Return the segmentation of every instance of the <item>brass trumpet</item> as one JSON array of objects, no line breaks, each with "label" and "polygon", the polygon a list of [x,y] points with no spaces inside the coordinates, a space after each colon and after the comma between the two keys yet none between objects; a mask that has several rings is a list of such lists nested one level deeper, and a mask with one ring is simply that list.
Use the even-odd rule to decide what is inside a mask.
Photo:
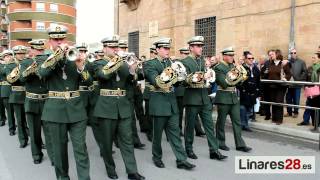
[{"label": "brass trumpet", "polygon": [[93,62],[96,60],[95,55],[94,53],[89,53],[87,57],[88,62],[92,63]]},{"label": "brass trumpet", "polygon": [[66,58],[70,61],[74,61],[77,60],[78,56],[79,56],[79,52],[77,48],[73,46],[69,46],[65,52],[65,54]]}]

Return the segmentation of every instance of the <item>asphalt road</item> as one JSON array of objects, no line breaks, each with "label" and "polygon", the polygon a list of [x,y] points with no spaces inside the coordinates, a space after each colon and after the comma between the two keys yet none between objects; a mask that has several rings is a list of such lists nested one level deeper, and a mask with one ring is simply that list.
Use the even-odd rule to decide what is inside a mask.
[{"label": "asphalt road", "polygon": [[[258,132],[248,133],[243,133],[248,146],[252,147],[253,151],[249,154],[236,151],[231,130],[228,127],[227,134],[227,145],[231,148],[231,152],[220,151],[224,154],[229,156],[228,160],[221,162],[209,159],[208,146],[205,138],[195,137],[194,151],[198,155],[199,159],[190,161],[198,166],[192,171],[180,170],[176,168],[175,159],[170,147],[164,136],[162,145],[164,154],[163,161],[166,167],[165,169],[160,169],[155,167],[152,162],[151,149],[151,145],[147,140],[144,134],[140,134],[141,140],[147,145],[145,150],[137,150],[135,151],[139,172],[144,175],[147,179],[154,180],[211,180],[215,179],[232,180],[245,180],[250,179],[261,180],[265,179],[298,180],[303,179],[320,180],[320,168],[318,163],[320,158],[320,154],[317,149],[319,145],[295,139],[278,136],[271,133]],[[46,154],[43,163],[39,165],[34,165],[31,158],[30,145],[24,149],[20,149],[17,136],[9,136],[8,126],[0,127],[0,180],[55,180],[54,168],[50,164]],[[256,174],[235,174],[235,156],[244,156],[242,155],[263,156],[315,156],[316,160],[315,174]],[[87,131],[87,143],[91,166],[90,171],[92,180],[99,180],[108,179],[103,162],[99,155],[99,150],[93,138],[90,126]],[[120,179],[127,179],[122,159],[119,150],[115,148],[114,158],[117,166],[117,172]],[[72,180],[77,179],[74,159],[71,146],[69,146],[69,158],[70,166],[69,173]]]}]

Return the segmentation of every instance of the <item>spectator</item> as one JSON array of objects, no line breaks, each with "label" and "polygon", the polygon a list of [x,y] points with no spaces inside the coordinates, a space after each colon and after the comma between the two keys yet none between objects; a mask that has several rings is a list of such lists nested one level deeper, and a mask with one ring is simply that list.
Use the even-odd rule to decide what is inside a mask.
[{"label": "spectator", "polygon": [[[261,78],[264,79],[268,79],[270,62],[276,59],[276,57],[275,50],[269,50],[268,53],[268,57],[261,65]],[[269,93],[270,92],[269,88],[270,84],[265,83],[261,85],[262,94],[262,98],[265,102],[266,101],[270,102],[270,98]],[[263,104],[261,107],[261,111],[260,115],[265,116],[265,120],[270,120],[271,116],[270,105],[268,104]]]},{"label": "spectator", "polygon": [[260,71],[256,65],[254,63],[254,59],[253,55],[249,52],[247,52],[244,57],[244,62],[243,66],[247,71],[248,75],[248,79],[240,86],[238,88],[240,92],[240,113],[242,130],[251,132],[252,131],[249,127],[248,123],[249,117],[249,113],[253,111],[253,107],[255,103],[256,105],[256,100],[260,95]]},{"label": "spectator", "polygon": [[[290,64],[289,64],[287,60],[283,60],[283,58],[282,54],[280,50],[276,50],[274,51],[270,51],[269,54],[271,58],[270,61],[271,59],[269,66],[269,70],[266,76],[270,80],[290,80],[291,76]],[[269,86],[269,91],[267,92],[271,102],[280,103],[284,103],[284,98],[287,88],[287,87],[280,84],[275,83],[271,83]],[[282,124],[283,120],[283,107],[279,105],[272,105],[272,122],[277,124],[278,125]]]},{"label": "spectator", "polygon": [[[320,82],[320,47],[319,45],[318,50],[315,54],[317,55],[317,57],[314,61],[312,65],[309,69],[310,75],[308,79],[312,81],[310,82]],[[314,97],[311,97],[310,100],[310,106],[315,107],[316,107],[320,108],[320,94],[319,94]],[[315,116],[315,112],[313,109],[311,112],[312,122],[312,123],[314,126],[316,121]],[[320,121],[320,116],[318,116],[318,120],[317,118],[318,124]],[[318,87],[320,88],[319,86],[316,87]]]},{"label": "spectator", "polygon": [[[290,57],[289,62],[291,66],[291,72],[292,76],[291,80],[294,81],[306,81],[307,75],[307,70],[306,63],[301,59],[297,56],[297,52],[296,49],[291,49],[290,53],[291,55],[291,59]],[[286,100],[287,104],[299,105],[300,103],[301,86],[297,85],[290,85],[288,89],[286,96]],[[298,113],[299,108],[287,107],[287,114],[284,116],[287,117],[294,116],[292,117],[297,119],[299,111]]]}]

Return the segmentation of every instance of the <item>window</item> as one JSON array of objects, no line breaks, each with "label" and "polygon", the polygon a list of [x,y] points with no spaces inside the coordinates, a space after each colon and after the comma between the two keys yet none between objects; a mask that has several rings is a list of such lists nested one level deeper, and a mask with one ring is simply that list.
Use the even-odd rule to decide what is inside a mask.
[{"label": "window", "polygon": [[58,5],[56,4],[50,4],[50,11],[53,12],[58,12]]},{"label": "window", "polygon": [[195,20],[195,35],[203,36],[205,45],[203,48],[203,55],[206,56],[211,56],[215,55],[216,47],[216,17],[214,16],[215,17],[211,17],[199,19]]},{"label": "window", "polygon": [[132,32],[128,33],[128,48],[129,52],[134,52],[137,57],[139,57],[139,31],[134,31],[136,32]]},{"label": "window", "polygon": [[45,23],[43,22],[37,22],[36,25],[36,30],[39,31],[45,31]]},{"label": "window", "polygon": [[36,11],[45,11],[45,3],[36,3]]}]

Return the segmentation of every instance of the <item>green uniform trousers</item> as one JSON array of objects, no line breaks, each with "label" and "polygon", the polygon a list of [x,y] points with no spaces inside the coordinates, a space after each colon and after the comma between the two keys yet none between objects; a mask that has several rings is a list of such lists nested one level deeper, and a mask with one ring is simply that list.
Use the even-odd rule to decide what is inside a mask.
[{"label": "green uniform trousers", "polygon": [[17,121],[18,134],[18,138],[21,145],[27,143],[28,143],[28,139],[27,126],[26,117],[25,113],[24,106],[23,104],[13,104],[14,114]]},{"label": "green uniform trousers", "polygon": [[143,96],[140,90],[140,93],[134,95],[134,108],[135,114],[139,122],[140,130],[142,132],[146,132],[150,129],[149,124],[145,115],[143,105]]},{"label": "green uniform trousers", "polygon": [[117,138],[118,143],[121,153],[126,169],[126,173],[137,173],[137,166],[135,157],[134,152],[134,148],[133,144],[132,135],[131,118],[120,119],[113,119],[99,118],[99,123],[101,130],[101,141],[103,148],[103,157],[105,164],[106,170],[108,174],[115,174],[115,163],[112,156],[112,145],[114,138]]},{"label": "green uniform trousers", "polygon": [[161,146],[162,136],[163,131],[165,131],[170,144],[173,151],[178,161],[185,161],[187,157],[184,149],[182,143],[180,136],[180,130],[178,125],[179,115],[180,114],[174,114],[170,116],[153,116],[153,136],[152,147],[153,161],[157,161],[162,159],[162,150]]},{"label": "green uniform trousers", "polygon": [[[33,159],[36,160],[40,159],[43,155],[42,150],[42,141],[43,143],[41,136],[41,126],[42,126],[45,138],[45,141],[47,153],[49,158],[51,162],[53,162],[53,158],[52,143],[50,135],[50,131],[49,129],[46,121],[41,121],[41,113],[39,115],[38,113],[26,112],[26,118],[29,128],[30,137],[31,145],[31,151]],[[40,112],[44,111],[43,110],[44,101],[39,101],[40,107]]]},{"label": "green uniform trousers", "polygon": [[7,113],[7,117],[9,129],[9,132],[15,132],[16,130],[16,124],[14,114],[13,106],[10,102],[9,104],[9,98],[3,98],[4,106]]},{"label": "green uniform trousers", "polygon": [[101,135],[101,128],[99,127],[99,123],[98,118],[93,116],[94,106],[92,105],[89,106],[90,110],[88,116],[89,120],[87,121],[89,121],[89,125],[91,126],[94,137],[97,144],[100,150],[100,154],[102,154],[103,150],[102,151]]},{"label": "green uniform trousers", "polygon": [[31,146],[31,150],[32,156],[34,160],[38,160],[42,158],[43,157],[42,148],[41,128],[41,115],[36,114],[32,113],[26,113],[26,118],[28,123],[29,129]]},{"label": "green uniform trousers", "polygon": [[136,124],[137,120],[134,107],[135,107],[134,103],[134,99],[129,99],[130,102],[132,107],[131,110],[132,111],[131,114],[132,119],[131,122],[133,142],[133,144],[139,144],[141,143],[140,139],[138,135],[137,126]]},{"label": "green uniform trousers", "polygon": [[5,109],[3,98],[0,97],[0,124],[4,122],[5,124],[6,120]]},{"label": "green uniform trousers", "polygon": [[151,136],[153,136],[153,118],[154,117],[150,116],[149,111],[149,99],[146,99],[144,100],[145,104],[145,116],[147,127],[147,133]]},{"label": "green uniform trousers", "polygon": [[77,172],[78,180],[90,180],[89,170],[90,168],[89,158],[87,150],[86,141],[86,134],[87,120],[73,123],[63,123],[47,122],[50,132],[52,143],[54,158],[54,164],[55,168],[56,176],[58,180],[69,180],[68,171],[69,167],[68,158],[68,131],[72,143],[74,155],[76,163]]},{"label": "green uniform trousers", "polygon": [[210,152],[218,150],[219,146],[218,145],[218,141],[214,135],[214,125],[212,117],[212,105],[210,104],[207,104],[203,105],[190,105],[186,106],[186,124],[185,141],[186,151],[190,151],[191,152],[193,151],[194,131],[196,121],[198,118],[199,114],[202,121],[202,122],[206,135]]},{"label": "green uniform trousers", "polygon": [[240,107],[239,103],[235,104],[217,104],[217,109],[218,113],[216,125],[216,132],[217,138],[219,141],[219,145],[221,146],[225,146],[225,124],[227,115],[229,115],[231,119],[233,130],[235,143],[237,148],[240,147],[245,147],[246,145],[241,135],[240,113]]},{"label": "green uniform trousers", "polygon": [[[182,133],[183,132],[184,132],[182,127],[183,119],[184,104],[183,100],[183,96],[177,96],[177,103],[179,111],[179,127]],[[198,116],[196,116],[195,127],[195,129],[196,133],[201,132],[203,131],[201,125],[200,120]],[[186,121],[185,124],[186,126]]]}]

